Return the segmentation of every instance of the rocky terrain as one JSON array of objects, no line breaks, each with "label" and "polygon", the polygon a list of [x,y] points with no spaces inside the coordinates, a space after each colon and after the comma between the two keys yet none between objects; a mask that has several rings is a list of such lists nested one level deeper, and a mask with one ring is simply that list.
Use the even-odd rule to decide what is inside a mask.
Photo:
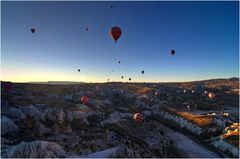
[{"label": "rocky terrain", "polygon": [[[128,158],[137,157],[141,158],[146,157],[154,157],[158,158],[165,157],[203,157],[207,158],[222,157],[239,157],[239,79],[237,78],[178,83],[107,83],[75,84],[44,84],[14,83],[12,88],[9,92],[5,92],[2,88],[1,97],[1,156],[10,158],[19,157],[87,157],[91,158],[96,157],[121,157]],[[142,113],[144,117],[144,122],[135,122],[132,116],[136,113]],[[84,105],[81,101],[81,96],[89,96],[89,103]],[[215,98],[210,99],[205,91],[215,93]]]}]

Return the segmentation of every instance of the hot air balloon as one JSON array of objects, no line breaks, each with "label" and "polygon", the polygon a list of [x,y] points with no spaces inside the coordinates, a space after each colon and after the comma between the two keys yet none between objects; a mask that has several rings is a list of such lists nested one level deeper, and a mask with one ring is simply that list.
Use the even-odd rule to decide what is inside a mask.
[{"label": "hot air balloon", "polygon": [[144,120],[143,114],[142,116],[140,113],[136,113],[135,115],[134,113],[134,120],[137,122],[143,122]]},{"label": "hot air balloon", "polygon": [[121,76],[122,79],[125,77]]},{"label": "hot air balloon", "polygon": [[131,81],[131,78],[129,78],[129,81]]},{"label": "hot air balloon", "polygon": [[110,7],[111,8],[113,8],[112,4]]},{"label": "hot air balloon", "polygon": [[175,54],[175,50],[171,50],[171,54],[174,55]]},{"label": "hot air balloon", "polygon": [[31,28],[31,32],[34,33],[35,33],[36,30],[33,28]]},{"label": "hot air balloon", "polygon": [[86,28],[86,32],[87,31],[90,29]]},{"label": "hot air balloon", "polygon": [[82,103],[86,105],[87,104],[89,100],[88,96],[82,96],[81,99]]},{"label": "hot air balloon", "polygon": [[10,91],[12,87],[12,83],[10,82],[2,82],[2,84],[4,91],[9,92]]},{"label": "hot air balloon", "polygon": [[155,96],[159,96],[160,94],[157,90],[155,93]]},{"label": "hot air balloon", "polygon": [[110,31],[110,35],[113,39],[115,42],[115,44],[120,37],[122,33],[121,29],[119,27],[115,26],[111,28]]},{"label": "hot air balloon", "polygon": [[144,70],[142,70],[141,73],[144,74]]},{"label": "hot air balloon", "polygon": [[210,93],[209,92],[208,97],[211,99],[215,98],[215,94],[214,93]]},{"label": "hot air balloon", "polygon": [[80,69],[78,69],[78,72],[80,72]]},{"label": "hot air balloon", "polygon": [[121,62],[122,61],[118,61],[119,65]]}]

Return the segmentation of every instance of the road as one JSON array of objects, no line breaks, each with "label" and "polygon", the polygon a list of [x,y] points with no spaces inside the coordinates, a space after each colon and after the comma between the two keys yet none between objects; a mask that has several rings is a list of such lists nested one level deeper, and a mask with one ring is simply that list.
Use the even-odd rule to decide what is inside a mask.
[{"label": "road", "polygon": [[186,136],[179,132],[175,132],[175,131],[165,126],[159,122],[153,121],[152,123],[160,129],[163,130],[166,137],[167,138],[169,138],[175,142],[176,146],[181,152],[185,157],[192,158],[217,158],[221,157],[217,154],[211,151],[206,149]]}]

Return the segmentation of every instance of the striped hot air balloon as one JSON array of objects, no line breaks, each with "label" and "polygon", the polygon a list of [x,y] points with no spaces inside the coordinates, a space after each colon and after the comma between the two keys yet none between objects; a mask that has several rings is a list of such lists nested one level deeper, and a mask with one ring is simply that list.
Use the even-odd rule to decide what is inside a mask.
[{"label": "striped hot air balloon", "polygon": [[135,113],[137,114],[134,114],[134,120],[137,122],[143,122],[144,120],[144,116],[139,113]]}]

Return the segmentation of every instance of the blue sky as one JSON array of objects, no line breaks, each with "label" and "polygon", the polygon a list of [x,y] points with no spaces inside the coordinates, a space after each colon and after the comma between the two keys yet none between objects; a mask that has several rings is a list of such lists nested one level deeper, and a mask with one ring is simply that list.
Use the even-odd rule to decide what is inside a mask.
[{"label": "blue sky", "polygon": [[[17,82],[42,81],[66,81],[105,82],[108,78],[112,81],[121,81],[121,75],[125,77],[122,81],[126,81],[130,77],[136,82],[188,81],[215,78],[226,78],[235,76],[239,77],[239,15],[238,2],[230,2],[1,2],[1,80],[7,80]],[[119,26],[122,30],[122,35],[116,45],[109,35],[109,31],[112,26]],[[176,53],[173,57],[169,53],[171,49],[175,49]],[[33,27],[36,28],[36,33],[32,34],[29,30]],[[141,74],[141,70],[145,71],[144,75]],[[122,64],[117,64],[120,59]],[[76,72],[79,67],[81,72]],[[112,10],[109,5],[113,5]],[[89,28],[88,32],[84,29]]]}]

